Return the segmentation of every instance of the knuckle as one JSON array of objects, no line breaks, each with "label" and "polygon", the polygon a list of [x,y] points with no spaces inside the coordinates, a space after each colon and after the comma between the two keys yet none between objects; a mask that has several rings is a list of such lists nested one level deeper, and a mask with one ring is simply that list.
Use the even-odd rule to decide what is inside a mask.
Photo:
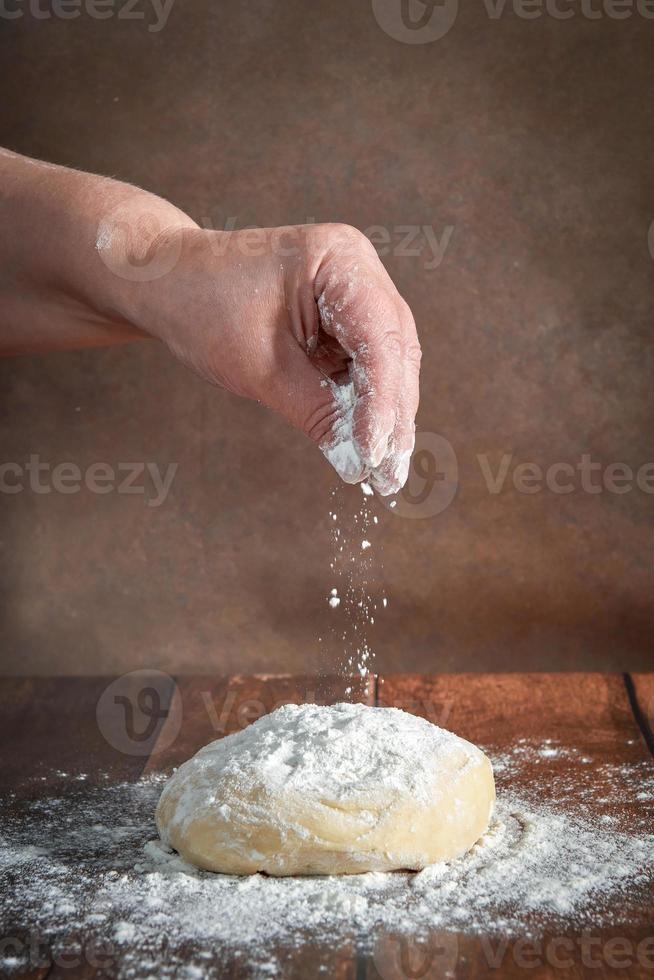
[{"label": "knuckle", "polygon": [[354,226],[344,223],[334,223],[329,226],[331,231],[336,237],[352,241],[357,241],[365,239],[365,236]]},{"label": "knuckle", "polygon": [[407,362],[409,363],[417,369],[420,368],[422,357],[422,350],[419,342],[417,340],[410,343],[406,348],[405,355]]},{"label": "knuckle", "polygon": [[401,336],[397,330],[393,328],[384,328],[376,335],[376,346],[383,352],[399,359],[404,355],[404,348]]},{"label": "knuckle", "polygon": [[349,252],[362,252],[366,254],[372,252],[376,253],[372,244],[368,238],[357,227],[342,223],[336,223],[328,226],[328,236],[330,248],[346,249]]},{"label": "knuckle", "polygon": [[328,438],[338,417],[338,410],[336,405],[333,400],[331,402],[320,406],[312,410],[306,418],[302,427],[307,436],[316,443],[321,444]]}]

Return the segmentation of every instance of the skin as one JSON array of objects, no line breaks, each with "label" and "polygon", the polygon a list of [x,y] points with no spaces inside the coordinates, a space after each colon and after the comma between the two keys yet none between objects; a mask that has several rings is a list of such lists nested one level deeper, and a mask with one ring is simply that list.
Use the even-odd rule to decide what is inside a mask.
[{"label": "skin", "polygon": [[350,226],[330,224],[226,232],[202,230],[192,219],[165,200],[124,183],[37,161],[0,149],[0,228],[11,233],[0,235],[0,352],[8,355],[108,345],[155,338],[204,379],[244,397],[255,399],[281,415],[324,449],[334,444],[339,414],[333,386],[351,377],[356,397],[352,432],[361,467],[346,476],[349,483],[369,479],[381,494],[396,492],[405,482],[417,408],[420,349],[411,311],[396,289],[367,238]]}]

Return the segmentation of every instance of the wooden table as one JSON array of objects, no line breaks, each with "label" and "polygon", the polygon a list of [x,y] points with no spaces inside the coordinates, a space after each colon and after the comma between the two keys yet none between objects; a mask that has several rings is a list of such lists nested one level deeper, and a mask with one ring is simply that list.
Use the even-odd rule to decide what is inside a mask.
[{"label": "wooden table", "polygon": [[[294,676],[213,677],[197,676],[170,677],[156,672],[135,672],[112,682],[110,678],[7,678],[0,685],[0,785],[8,800],[4,813],[14,813],[51,793],[55,779],[60,796],[69,786],[80,792],[74,777],[82,772],[89,787],[101,780],[134,781],[149,773],[169,771],[211,739],[236,731],[282,702],[357,700],[373,705],[392,705],[418,714],[492,750],[499,750],[521,739],[539,741],[549,738],[596,759],[595,779],[602,780],[607,765],[650,766],[654,755],[654,675],[554,674],[383,675],[362,681]],[[654,977],[654,938],[651,943],[651,961],[616,966],[612,959],[585,962],[578,942],[574,944],[574,965],[563,968],[537,957],[503,955],[501,964],[490,962],[482,936],[458,936],[458,959],[451,974],[461,977],[530,975],[537,978],[557,976]],[[287,955],[283,972],[284,977],[378,978],[380,961],[351,948],[313,949],[309,936],[305,947]],[[623,896],[621,928],[603,930],[600,939],[607,944],[616,935],[636,946],[654,936],[654,891],[644,896]],[[650,801],[628,798],[605,805],[617,826],[627,830],[636,817],[654,827]],[[444,975],[429,962],[402,965],[401,959],[382,968],[383,980],[408,976],[429,978]],[[92,976],[98,971],[83,962],[74,969],[56,963],[32,968],[21,976]],[[23,910],[17,906],[2,927],[2,936],[22,935],[31,928]],[[548,767],[540,761],[538,775],[544,795],[551,791]],[[221,976],[243,976],[237,963],[224,961]],[[114,976],[120,965],[115,963],[97,975]],[[520,777],[527,781],[536,776],[527,766]],[[355,693],[346,698],[345,689],[354,683]]]}]

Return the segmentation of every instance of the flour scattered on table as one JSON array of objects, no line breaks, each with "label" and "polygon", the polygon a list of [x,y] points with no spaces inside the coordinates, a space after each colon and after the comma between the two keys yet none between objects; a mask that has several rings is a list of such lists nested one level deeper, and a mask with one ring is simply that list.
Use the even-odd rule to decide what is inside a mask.
[{"label": "flour scattered on table", "polygon": [[[585,766],[583,753],[559,746],[564,763],[543,748],[556,749],[557,744],[520,742],[508,752],[492,753],[499,789],[496,815],[486,836],[461,860],[433,866],[418,874],[379,873],[331,878],[228,877],[197,871],[157,841],[152,816],[165,776],[114,786],[50,779],[48,797],[11,797],[4,802],[0,854],[0,916],[4,935],[34,935],[55,954],[82,941],[86,950],[99,943],[120,977],[219,977],[237,962],[239,976],[253,978],[283,975],[283,958],[308,940],[328,958],[332,950],[350,942],[373,952],[390,937],[471,934],[537,935],[547,928],[582,929],[621,924],[622,896],[635,896],[651,882],[654,838],[643,817],[634,818],[630,803],[637,794],[654,802],[654,778],[649,763],[614,766],[598,757]],[[20,943],[6,951],[0,967],[8,972],[24,970],[31,951]],[[510,789],[525,764],[531,773],[542,771],[529,793],[520,796]],[[574,807],[541,802],[544,784],[551,800],[575,798]],[[37,778],[31,784],[34,795],[44,791]]]}]

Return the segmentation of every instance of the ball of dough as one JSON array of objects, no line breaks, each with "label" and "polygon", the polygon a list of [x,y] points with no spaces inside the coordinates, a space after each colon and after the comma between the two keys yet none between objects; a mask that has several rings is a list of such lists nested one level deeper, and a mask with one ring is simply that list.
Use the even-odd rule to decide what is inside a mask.
[{"label": "ball of dough", "polygon": [[481,750],[461,738],[403,710],[342,703],[331,707],[312,705],[284,705],[242,731],[210,743],[177,770],[165,786],[155,814],[161,839],[198,868],[237,875],[265,872],[272,875],[336,874],[423,868],[431,863],[460,856],[487,830],[495,796],[491,763]]}]

